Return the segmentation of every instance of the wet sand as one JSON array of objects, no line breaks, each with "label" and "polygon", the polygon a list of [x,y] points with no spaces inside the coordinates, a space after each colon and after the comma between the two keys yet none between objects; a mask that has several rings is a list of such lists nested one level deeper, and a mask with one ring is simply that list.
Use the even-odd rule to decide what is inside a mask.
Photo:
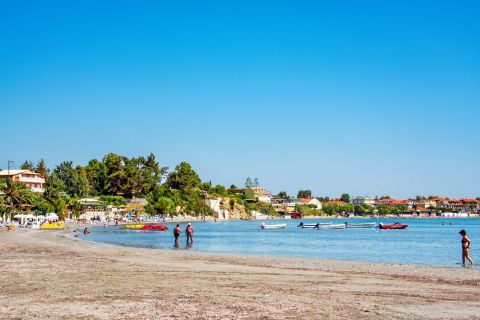
[{"label": "wet sand", "polygon": [[185,251],[141,249],[87,242],[71,238],[71,231],[23,231],[7,232],[3,229],[0,233],[0,319],[263,319],[480,319],[480,269],[462,268],[426,267],[312,259],[198,253]]}]

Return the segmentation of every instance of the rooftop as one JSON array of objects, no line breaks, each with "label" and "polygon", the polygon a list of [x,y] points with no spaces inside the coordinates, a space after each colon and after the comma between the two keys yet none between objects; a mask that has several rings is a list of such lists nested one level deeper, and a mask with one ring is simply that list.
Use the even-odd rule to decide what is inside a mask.
[{"label": "rooftop", "polygon": [[13,176],[21,174],[30,174],[39,175],[41,174],[28,170],[14,170],[10,169],[12,170],[1,170],[0,172],[0,176]]}]

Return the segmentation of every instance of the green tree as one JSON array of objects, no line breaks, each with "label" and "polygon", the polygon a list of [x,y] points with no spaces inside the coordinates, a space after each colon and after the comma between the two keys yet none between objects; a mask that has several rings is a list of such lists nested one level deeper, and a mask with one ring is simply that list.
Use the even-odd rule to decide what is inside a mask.
[{"label": "green tree", "polygon": [[84,197],[88,196],[90,187],[85,168],[81,166],[77,166],[74,171],[73,176],[73,180],[72,191],[71,195],[75,196]]},{"label": "green tree", "polygon": [[10,215],[11,219],[15,211],[20,211],[22,205],[33,204],[34,196],[33,192],[29,189],[26,185],[15,182],[8,179],[0,184],[0,191],[3,195],[3,201],[8,207],[8,211]]},{"label": "green tree", "polygon": [[220,195],[221,196],[226,194],[226,188],[224,186],[217,184],[219,185],[217,185],[210,191],[213,193],[217,195]]},{"label": "green tree", "polygon": [[299,190],[297,194],[297,198],[312,198],[312,194],[311,190]]},{"label": "green tree", "polygon": [[147,187],[145,192],[149,192],[153,190],[162,183],[162,181],[165,177],[168,171],[168,167],[161,167],[156,160],[155,156],[152,152],[146,159],[145,168],[143,175],[146,180]]},{"label": "green tree", "polygon": [[342,194],[340,198],[341,201],[348,203],[350,203],[350,198],[351,198],[349,194]]},{"label": "green tree", "polygon": [[126,185],[127,177],[125,170],[125,157],[112,153],[106,155],[103,159],[103,163],[105,164],[107,171],[107,180],[106,189],[109,194],[120,194],[124,193],[124,186]]},{"label": "green tree", "polygon": [[120,206],[127,205],[127,202],[125,198],[121,196],[115,195],[117,196],[107,195],[102,195],[104,196],[100,196],[100,200],[104,202],[105,204],[110,205]]},{"label": "green tree", "polygon": [[88,181],[91,188],[92,194],[101,195],[108,191],[107,184],[108,184],[107,177],[108,177],[106,164],[95,159],[91,159],[85,168]]},{"label": "green tree", "polygon": [[45,159],[41,159],[37,164],[36,169],[35,167],[35,172],[36,172],[43,176],[48,181],[49,171],[44,160]]},{"label": "green tree", "polygon": [[245,184],[245,188],[250,188],[254,187],[254,184],[251,178],[249,177],[247,177]]},{"label": "green tree", "polygon": [[162,196],[154,198],[150,197],[149,199],[149,203],[146,208],[146,212],[153,214],[170,214],[174,213],[175,209],[175,202],[171,199],[169,197],[163,196]]},{"label": "green tree", "polygon": [[22,164],[20,168],[20,169],[25,170],[27,170],[34,171],[35,167],[34,163],[32,161],[26,160],[22,163]]},{"label": "green tree", "polygon": [[326,197],[317,197],[318,200],[323,203],[330,201],[330,199],[327,195]]},{"label": "green tree", "polygon": [[174,189],[185,191],[189,191],[196,187],[199,187],[201,181],[197,173],[192,169],[191,165],[185,162],[183,162],[176,166],[175,170],[169,174],[168,178],[166,183],[169,188]]},{"label": "green tree", "polygon": [[286,191],[281,191],[275,196],[278,198],[284,199],[288,199],[289,197]]}]

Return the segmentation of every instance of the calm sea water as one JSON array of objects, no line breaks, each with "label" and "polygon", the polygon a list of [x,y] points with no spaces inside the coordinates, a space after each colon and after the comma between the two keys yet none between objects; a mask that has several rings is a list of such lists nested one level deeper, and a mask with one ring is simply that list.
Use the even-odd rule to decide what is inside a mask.
[{"label": "calm sea water", "polygon": [[[261,221],[198,222],[193,224],[195,230],[194,245],[187,247],[184,233],[180,239],[180,247],[175,249],[172,231],[175,224],[168,223],[169,231],[142,231],[122,229],[117,227],[93,227],[89,235],[78,235],[87,240],[128,246],[178,250],[190,250],[206,252],[285,256],[312,258],[343,259],[347,260],[446,266],[458,266],[461,261],[461,248],[459,230],[465,229],[472,241],[471,254],[473,258],[480,261],[480,219],[471,218],[455,219],[401,219],[400,222],[410,224],[406,230],[353,229],[333,230],[317,230],[296,228],[300,220],[270,220],[265,223],[287,223],[287,229],[277,229],[263,230],[259,228]],[[392,223],[398,220],[381,219],[377,220],[365,219],[347,219],[351,222],[374,222]],[[332,220],[333,223],[340,223],[344,220]],[[184,231],[186,223],[179,224]],[[305,220],[306,223],[314,223],[314,220]]]}]

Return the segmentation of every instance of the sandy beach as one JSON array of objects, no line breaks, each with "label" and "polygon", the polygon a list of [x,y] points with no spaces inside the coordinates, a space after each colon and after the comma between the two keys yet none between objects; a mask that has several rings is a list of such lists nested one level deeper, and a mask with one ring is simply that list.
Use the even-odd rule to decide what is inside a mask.
[{"label": "sandy beach", "polygon": [[22,231],[8,232],[2,230],[0,234],[0,319],[205,319],[480,319],[480,269],[411,266],[312,259],[211,254],[194,252],[130,248],[89,242],[73,239],[71,231]]}]

